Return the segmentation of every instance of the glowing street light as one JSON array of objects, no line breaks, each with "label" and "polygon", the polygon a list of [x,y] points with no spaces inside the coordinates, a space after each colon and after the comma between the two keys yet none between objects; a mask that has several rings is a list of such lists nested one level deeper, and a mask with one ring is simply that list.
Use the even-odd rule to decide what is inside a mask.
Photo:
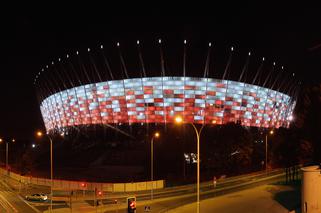
[{"label": "glowing street light", "polygon": [[37,131],[36,135],[39,137],[42,137],[43,133],[41,131]]},{"label": "glowing street light", "polygon": [[[193,127],[195,131],[197,139],[197,213],[201,212],[200,211],[200,135],[205,125],[203,124],[201,128],[200,127],[199,131],[193,123],[190,123]],[[175,123],[179,124],[183,123],[183,118],[180,116],[176,116],[174,120],[175,120]],[[212,122],[214,122],[213,120]]]},{"label": "glowing street light", "polygon": [[175,122],[178,124],[182,123],[183,121],[182,117],[180,116],[176,116],[175,118]]},{"label": "glowing street light", "polygon": [[267,159],[268,161],[267,157],[268,159],[267,153],[268,149],[267,151],[268,147],[267,145],[268,141],[268,134],[272,135],[275,133],[273,132],[275,131],[271,130],[266,134],[265,143],[265,169],[267,174]]},{"label": "glowing street light", "polygon": [[[9,155],[9,144],[8,146],[9,142],[10,141],[5,141],[4,139],[0,138],[0,143],[5,142],[6,146],[6,167],[5,165],[7,172],[8,175],[9,173],[9,161],[8,163]],[[14,137],[11,141],[12,142],[14,143],[15,141]]]},{"label": "glowing street light", "polygon": [[[7,145],[7,170],[9,169],[9,165],[8,162],[9,164],[8,159],[8,154],[9,156],[8,147],[8,142]],[[10,141],[13,143],[15,143],[15,139],[14,138]]]},{"label": "glowing street light", "polygon": [[153,180],[153,173],[154,167],[153,169],[154,165],[153,167],[154,162],[153,157],[153,146],[154,138],[158,138],[160,137],[160,133],[159,132],[155,132],[151,140],[151,201],[153,201],[153,185],[154,187]]},{"label": "glowing street light", "polygon": [[[51,187],[51,193],[50,191],[51,196],[50,203],[50,212],[52,212],[52,206],[53,190],[52,192],[53,184],[53,156],[52,141],[51,137],[47,134],[45,134],[49,139],[50,143],[50,164],[51,170],[50,168],[51,174],[51,185],[50,189]],[[41,131],[37,131],[36,134],[40,139],[44,134]],[[34,144],[32,146],[34,149]]]},{"label": "glowing street light", "polygon": [[160,136],[159,132],[156,132],[154,135],[154,137],[158,138]]}]

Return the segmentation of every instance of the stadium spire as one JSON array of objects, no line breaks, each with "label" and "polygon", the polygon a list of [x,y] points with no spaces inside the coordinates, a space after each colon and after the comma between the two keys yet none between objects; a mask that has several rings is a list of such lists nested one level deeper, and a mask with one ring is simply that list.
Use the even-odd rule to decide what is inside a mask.
[{"label": "stadium spire", "polygon": [[209,73],[210,60],[211,46],[211,42],[209,42],[208,47],[208,51],[205,64],[204,73],[204,78],[208,77]]},{"label": "stadium spire", "polygon": [[184,40],[184,45],[183,60],[183,76],[186,77],[186,48],[187,42],[188,41]]},{"label": "stadium spire", "polygon": [[248,69],[249,62],[250,60],[251,52],[249,52],[244,66],[241,73],[238,81],[241,82],[243,78],[244,74],[245,75],[244,80],[245,83],[246,81],[246,73]]},{"label": "stadium spire", "polygon": [[141,71],[141,77],[146,77],[146,75],[144,63],[141,50],[140,47],[140,42],[138,39],[136,43],[137,43],[138,54],[141,68],[142,73]]},{"label": "stadium spire", "polygon": [[160,58],[161,62],[160,60],[161,66],[161,70],[162,76],[165,76],[165,65],[163,52],[162,47],[162,40],[160,39],[158,39],[160,54]]},{"label": "stadium spire", "polygon": [[103,58],[104,64],[104,68],[105,66],[112,81],[113,79],[114,81],[114,78],[109,62],[106,57],[104,53],[103,48],[104,48],[102,44],[100,47],[102,56]]},{"label": "stadium spire", "polygon": [[121,63],[121,65],[122,69],[125,74],[125,76],[128,80],[129,77],[127,71],[126,65],[125,64],[124,59],[121,52],[120,48],[120,44],[121,43],[117,42],[118,51]]},{"label": "stadium spire", "polygon": [[231,50],[230,53],[230,55],[225,69],[223,75],[222,80],[225,80],[226,76],[227,78],[229,74],[229,70],[231,63],[234,49],[233,45],[230,50]]},{"label": "stadium spire", "polygon": [[[258,77],[263,68],[263,63],[264,65],[265,58],[263,57],[260,65],[258,69],[257,70],[256,74],[253,80],[252,79],[252,84],[255,84],[256,80]],[[259,82],[258,83],[259,85]]]}]

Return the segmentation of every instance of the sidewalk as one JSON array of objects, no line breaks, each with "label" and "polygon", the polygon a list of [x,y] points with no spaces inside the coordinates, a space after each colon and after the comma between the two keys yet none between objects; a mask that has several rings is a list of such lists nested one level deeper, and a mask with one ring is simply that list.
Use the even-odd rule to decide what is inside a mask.
[{"label": "sidewalk", "polygon": [[[280,213],[287,213],[291,212],[296,213],[301,212],[298,210],[300,207],[300,192],[298,187],[289,186],[283,185],[265,185],[229,194],[205,200],[200,202],[200,213],[214,212],[235,213]],[[196,203],[192,203],[169,211],[171,213],[176,213],[180,212],[189,213],[196,213]]]}]

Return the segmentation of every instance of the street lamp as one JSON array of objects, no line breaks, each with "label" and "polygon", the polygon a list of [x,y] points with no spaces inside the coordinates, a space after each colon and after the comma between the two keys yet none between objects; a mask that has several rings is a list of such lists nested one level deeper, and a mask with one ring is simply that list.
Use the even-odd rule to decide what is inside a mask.
[{"label": "street lamp", "polygon": [[1,137],[0,139],[0,143],[2,143],[4,141]]},{"label": "street lamp", "polygon": [[[51,179],[50,196],[51,196],[50,203],[50,212],[52,212],[52,206],[53,190],[52,192],[53,184],[53,156],[52,141],[51,137],[47,134],[45,134],[48,138],[50,142],[50,173]],[[36,135],[38,136],[36,137],[40,137],[39,138],[43,136],[43,133],[41,131],[37,131]]]},{"label": "street lamp", "polygon": [[267,174],[267,159],[268,161],[267,157],[268,159],[267,152],[268,147],[267,144],[268,138],[268,134],[273,135],[274,133],[273,129],[272,131],[271,129],[266,135],[265,140],[265,169]]},{"label": "street lamp", "polygon": [[[9,158],[9,151],[8,150],[9,148],[8,143],[9,145],[9,140],[6,144],[6,166],[7,174],[9,174],[9,164],[8,160]],[[14,143],[15,141],[15,139],[13,139],[10,141]]]},{"label": "street lamp", "polygon": [[154,162],[153,157],[153,146],[154,138],[159,138],[160,134],[159,132],[155,132],[151,140],[151,185],[152,183],[151,188],[151,201],[153,201],[153,166]]},{"label": "street lamp", "polygon": [[[195,131],[197,139],[197,213],[201,212],[200,211],[200,135],[205,125],[203,124],[199,130],[196,127],[193,123],[190,123],[193,127]],[[179,124],[183,123],[183,118],[180,116],[176,116],[175,119],[175,123]],[[212,122],[213,124],[217,122]]]},{"label": "street lamp", "polygon": [[[9,146],[8,148],[9,141],[4,141],[4,139],[0,138],[0,143],[5,142],[6,144],[6,166],[5,166],[7,173],[8,176],[9,172],[9,166],[8,162],[9,154],[9,150],[8,152]],[[10,141],[14,143],[15,141],[15,139],[13,139]]]}]

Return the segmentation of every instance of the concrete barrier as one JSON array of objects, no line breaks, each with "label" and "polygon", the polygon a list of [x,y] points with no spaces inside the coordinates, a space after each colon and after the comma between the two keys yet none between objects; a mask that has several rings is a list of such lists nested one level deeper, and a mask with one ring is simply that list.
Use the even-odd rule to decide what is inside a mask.
[{"label": "concrete barrier", "polygon": [[136,191],[142,191],[147,190],[147,182],[137,182],[136,185]]},{"label": "concrete barrier", "polygon": [[125,192],[125,185],[122,183],[115,183],[117,184],[113,184],[113,192]]},{"label": "concrete barrier", "polygon": [[[103,191],[108,192],[128,192],[139,191],[150,190],[153,185],[153,189],[159,189],[164,188],[165,184],[164,185],[164,180],[156,180],[152,182],[150,181],[141,182],[121,183],[101,183],[91,182],[73,181],[53,179],[53,187],[58,189],[71,190],[93,190],[96,188]],[[51,179],[42,178],[27,176],[22,176],[16,173],[10,172],[9,177],[17,181],[21,181],[23,183],[27,184],[31,184],[43,186],[51,186]],[[0,168],[0,174],[5,175],[7,174],[5,169]]]},{"label": "concrete barrier", "polygon": [[136,183],[125,183],[125,191],[128,192],[136,191]]},{"label": "concrete barrier", "polygon": [[156,186],[154,186],[154,189],[161,189],[165,187],[165,185],[164,180],[158,180],[153,182],[155,183],[156,182]]},{"label": "concrete barrier", "polygon": [[102,187],[102,190],[108,192],[113,192],[113,184],[109,183],[104,183]]}]

